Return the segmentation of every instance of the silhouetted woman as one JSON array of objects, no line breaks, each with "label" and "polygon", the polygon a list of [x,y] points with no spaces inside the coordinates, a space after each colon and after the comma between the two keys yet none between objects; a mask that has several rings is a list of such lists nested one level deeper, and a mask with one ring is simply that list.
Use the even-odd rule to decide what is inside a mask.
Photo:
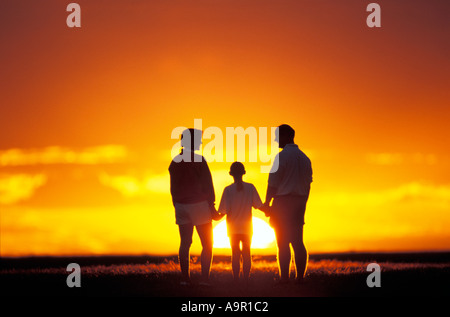
[{"label": "silhouetted woman", "polygon": [[180,154],[174,157],[169,167],[171,192],[173,204],[175,208],[176,223],[179,227],[180,240],[179,257],[180,267],[182,275],[182,285],[189,285],[191,282],[189,265],[190,249],[192,242],[193,230],[195,226],[202,245],[201,260],[202,280],[200,284],[208,285],[212,257],[213,240],[212,221],[212,210],[214,211],[215,194],[210,170],[204,157],[194,153],[200,148],[202,136],[202,131],[195,129],[187,129],[182,133],[181,140],[182,149]]}]

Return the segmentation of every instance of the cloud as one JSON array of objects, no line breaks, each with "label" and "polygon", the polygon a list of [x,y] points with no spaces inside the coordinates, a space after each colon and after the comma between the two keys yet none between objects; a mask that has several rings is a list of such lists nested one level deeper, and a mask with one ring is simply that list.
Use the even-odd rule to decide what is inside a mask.
[{"label": "cloud", "polygon": [[[433,184],[416,181],[378,190],[358,190],[322,192],[313,191],[308,204],[305,221],[308,226],[307,239],[317,244],[312,248],[338,249],[343,248],[358,248],[362,250],[368,250],[372,248],[387,249],[394,248],[436,249],[439,245],[448,248],[450,244],[442,242],[436,244],[436,237],[447,237],[450,220],[448,211],[450,207],[450,184]],[[417,243],[420,239],[421,243]]]},{"label": "cloud", "polygon": [[0,166],[19,166],[36,165],[59,164],[83,164],[90,165],[104,163],[112,163],[124,160],[129,155],[126,147],[119,145],[100,145],[102,146],[90,147],[77,150],[69,148],[56,146],[47,147],[39,149],[17,149],[17,148],[0,151]]},{"label": "cloud", "polygon": [[34,193],[36,189],[44,185],[47,180],[47,176],[44,174],[28,175],[30,174],[15,174],[17,175],[0,176],[0,204],[4,204],[6,205],[13,204],[19,201],[29,199]]},{"label": "cloud", "polygon": [[318,198],[314,198],[317,203],[326,204],[334,204],[346,206],[380,206],[388,203],[399,202],[417,201],[422,203],[427,202],[433,202],[442,206],[446,206],[450,205],[450,186],[446,185],[439,185],[427,184],[419,182],[409,182],[396,187],[378,191],[344,192],[323,193],[317,194]]},{"label": "cloud", "polygon": [[387,197],[393,200],[402,200],[410,198],[439,200],[443,201],[450,202],[450,186],[441,185],[439,186],[430,184],[426,184],[418,182],[412,182],[403,185],[397,188],[391,190],[387,192]]},{"label": "cloud", "polygon": [[435,165],[438,161],[436,154],[427,153],[429,154],[423,153],[415,153],[411,154],[403,153],[391,153],[387,152],[385,153],[368,153],[366,156],[366,161],[371,164],[380,165],[389,165],[412,164],[418,164]]},{"label": "cloud", "polygon": [[132,197],[145,196],[151,193],[163,193],[165,194],[170,193],[170,183],[168,174],[153,175],[140,178],[134,176],[128,175],[111,175],[107,173],[101,173],[99,176],[99,180],[103,185],[111,187],[117,190],[126,197]]}]

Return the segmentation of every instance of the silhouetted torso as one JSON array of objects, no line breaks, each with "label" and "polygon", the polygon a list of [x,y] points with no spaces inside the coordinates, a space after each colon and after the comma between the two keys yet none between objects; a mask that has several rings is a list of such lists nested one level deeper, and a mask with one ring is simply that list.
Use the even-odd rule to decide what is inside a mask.
[{"label": "silhouetted torso", "polygon": [[[206,161],[203,156],[199,159],[200,155],[194,153],[190,162],[186,162],[182,161],[177,163],[176,157],[170,164],[169,169],[171,184],[171,189],[172,199],[174,203],[191,204],[206,201],[210,204],[213,204],[215,200],[214,188],[210,171]],[[194,154],[197,157],[194,161]]]},{"label": "silhouetted torso", "polygon": [[310,159],[300,150],[296,144],[287,144],[279,154],[278,153],[275,159],[278,163],[276,171],[271,172],[269,176],[269,186],[277,188],[276,195],[309,195],[310,187],[312,180],[312,168]]}]

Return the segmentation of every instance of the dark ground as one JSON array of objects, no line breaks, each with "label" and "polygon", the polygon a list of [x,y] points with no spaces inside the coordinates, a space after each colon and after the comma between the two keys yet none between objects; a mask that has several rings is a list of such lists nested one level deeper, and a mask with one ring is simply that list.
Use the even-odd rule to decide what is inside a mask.
[{"label": "dark ground", "polygon": [[[233,284],[229,257],[214,257],[211,276],[211,286],[194,285],[189,287],[179,285],[179,271],[176,257],[124,256],[0,258],[0,287],[2,296],[126,296],[151,297],[155,301],[172,298],[174,303],[212,298],[219,301],[231,298],[246,298],[251,300],[283,298],[316,297],[409,297],[413,296],[430,297],[448,297],[450,293],[450,253],[399,253],[395,254],[369,253],[350,253],[346,254],[322,254],[310,255],[310,265],[305,283],[301,286],[291,283],[287,285],[277,285],[276,257],[255,257],[250,283],[247,287]],[[74,262],[81,266],[81,288],[69,288],[65,282],[69,274],[66,270],[67,265]],[[371,273],[366,271],[367,263],[376,262],[381,266],[381,287],[369,288],[366,283],[367,276]],[[195,284],[199,276],[199,260],[194,258],[192,266],[192,278]]]}]

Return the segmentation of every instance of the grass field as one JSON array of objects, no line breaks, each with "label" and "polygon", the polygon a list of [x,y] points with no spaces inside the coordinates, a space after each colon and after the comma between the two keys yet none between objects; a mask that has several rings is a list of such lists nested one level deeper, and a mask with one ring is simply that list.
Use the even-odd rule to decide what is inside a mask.
[{"label": "grass field", "polygon": [[[199,257],[192,257],[191,266],[191,274],[194,286],[179,286],[180,277],[177,257],[131,256],[60,257],[0,258],[0,281],[2,296],[14,295],[51,296],[129,296],[194,298],[205,297],[290,297],[359,296],[450,296],[450,253],[364,253],[350,253],[346,254],[311,254],[305,283],[301,285],[291,283],[287,285],[277,285],[278,270],[275,256],[253,256],[251,279],[248,286],[234,284],[232,278],[230,256],[215,256],[211,272],[211,286],[202,286],[195,283],[200,275]],[[68,288],[66,281],[69,274],[66,270],[67,265],[74,262],[81,266],[81,287]],[[377,262],[381,268],[381,287],[368,288],[366,280],[371,272],[367,272],[367,264]]]}]

